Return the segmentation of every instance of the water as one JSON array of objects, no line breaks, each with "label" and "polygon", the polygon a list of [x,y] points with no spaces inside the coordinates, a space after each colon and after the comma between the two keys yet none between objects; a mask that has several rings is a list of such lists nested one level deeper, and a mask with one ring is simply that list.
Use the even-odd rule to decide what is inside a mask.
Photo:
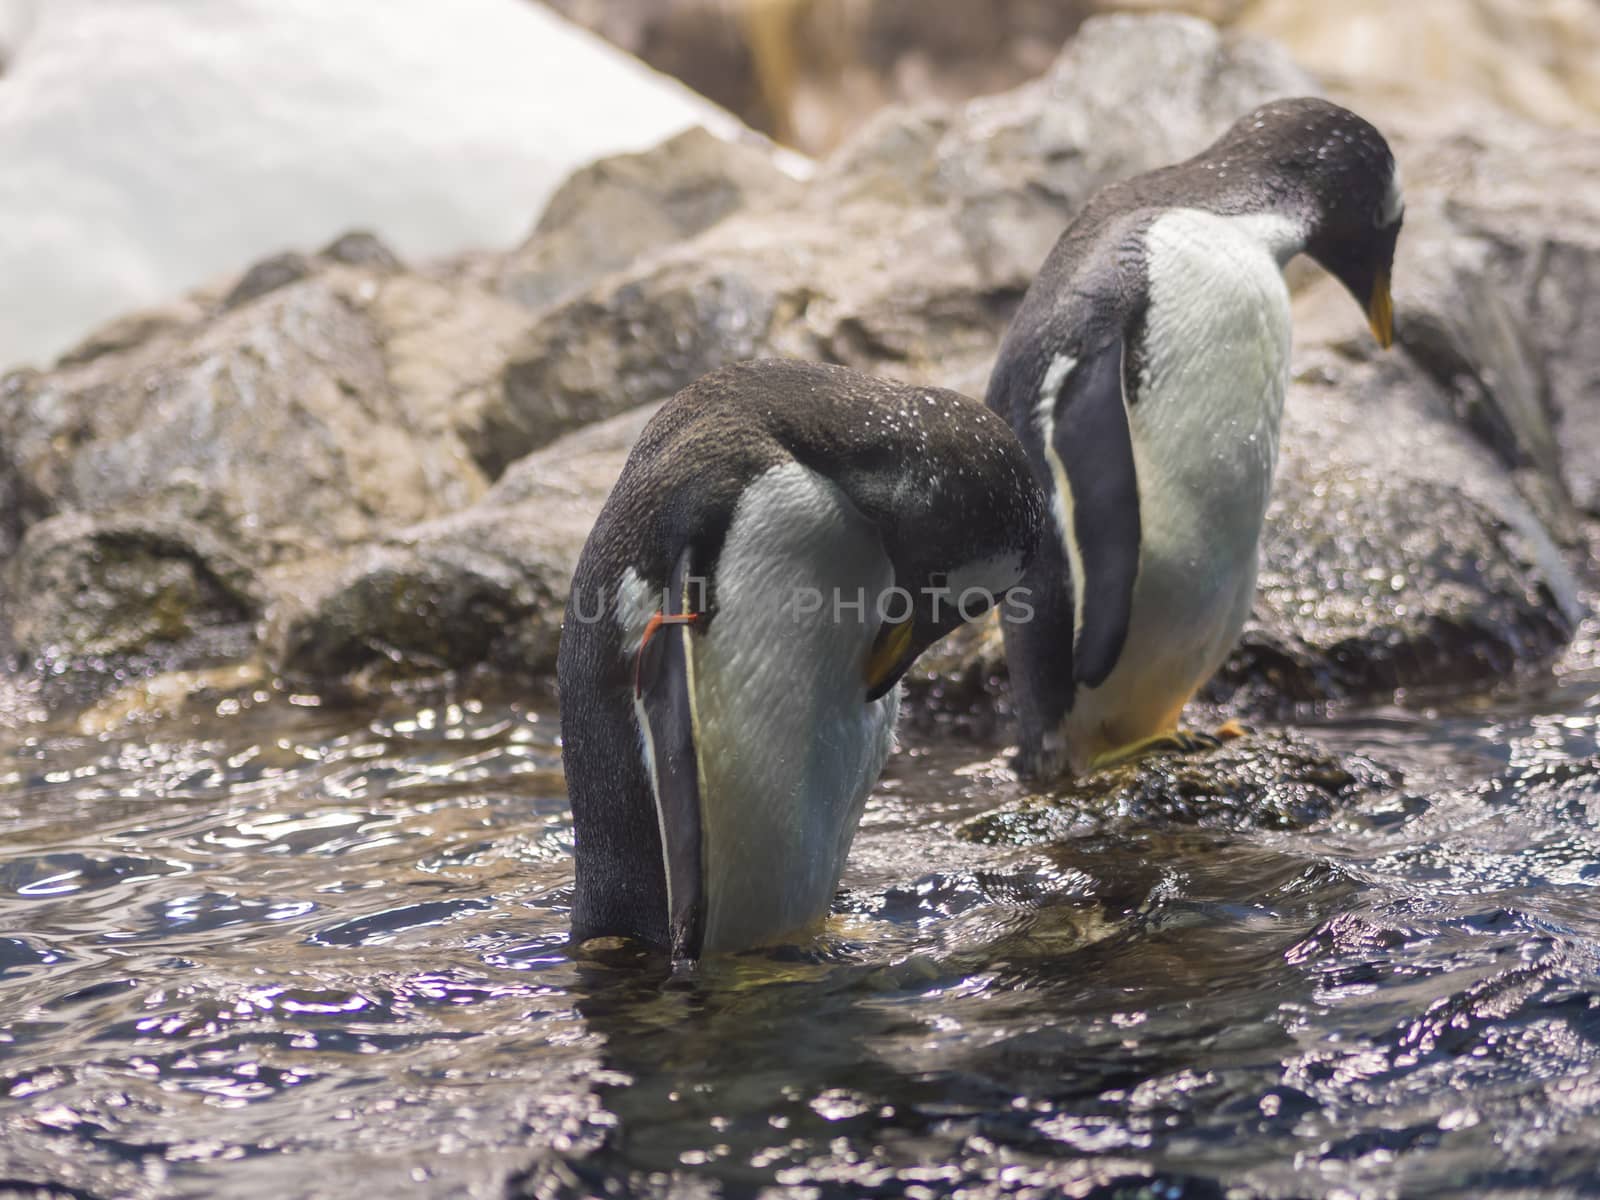
[{"label": "water", "polygon": [[621,946],[576,955],[565,943],[571,837],[551,709],[449,695],[355,711],[263,688],[91,733],[68,727],[11,736],[0,765],[0,1194],[194,1197],[586,1195],[771,1195],[1532,1196],[1600,1189],[1600,771],[1589,763],[1600,727],[1600,682],[1577,680],[1537,696],[1466,703],[1443,715],[1381,710],[1310,728],[1325,743],[1402,768],[1406,781],[1301,830],[1132,818],[1044,845],[980,846],[956,836],[963,822],[1019,795],[993,750],[946,738],[899,755],[869,808],[836,914],[818,941],[676,973]]}]

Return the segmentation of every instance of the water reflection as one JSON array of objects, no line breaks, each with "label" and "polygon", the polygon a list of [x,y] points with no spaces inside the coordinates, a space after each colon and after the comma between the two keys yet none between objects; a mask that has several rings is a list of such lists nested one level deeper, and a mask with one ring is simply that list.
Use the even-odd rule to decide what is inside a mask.
[{"label": "water reflection", "polygon": [[901,755],[870,806],[834,917],[817,941],[676,971],[626,945],[567,946],[570,831],[550,710],[450,695],[358,712],[260,688],[148,720],[32,733],[0,755],[0,1192],[33,1181],[96,1196],[280,1196],[384,1188],[406,1195],[753,1195],[773,1186],[804,1195],[1146,1195],[1563,1194],[1600,1171],[1600,815],[1596,688],[1578,682],[1562,693],[1436,713],[1372,712],[1322,726],[1319,738],[1400,768],[1404,779],[1304,829],[1197,824],[1137,812],[1034,845],[976,845],[955,831],[1020,794],[993,750],[944,741]]}]

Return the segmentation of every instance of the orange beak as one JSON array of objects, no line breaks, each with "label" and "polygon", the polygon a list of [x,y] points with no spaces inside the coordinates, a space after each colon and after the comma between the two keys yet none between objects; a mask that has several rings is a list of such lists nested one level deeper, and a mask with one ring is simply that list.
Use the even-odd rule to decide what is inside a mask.
[{"label": "orange beak", "polygon": [[1394,340],[1393,321],[1393,305],[1390,286],[1390,275],[1387,270],[1380,274],[1375,282],[1367,310],[1370,327],[1380,345],[1385,349],[1391,348]]},{"label": "orange beak", "polygon": [[897,623],[884,623],[871,649],[864,670],[865,681],[869,698],[876,698],[906,665],[905,658],[912,645],[913,623],[910,618]]}]

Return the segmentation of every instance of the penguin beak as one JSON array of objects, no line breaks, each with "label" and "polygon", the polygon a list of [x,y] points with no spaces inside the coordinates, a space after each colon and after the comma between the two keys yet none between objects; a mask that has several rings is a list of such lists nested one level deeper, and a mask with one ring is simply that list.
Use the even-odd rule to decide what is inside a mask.
[{"label": "penguin beak", "polygon": [[873,642],[865,667],[866,699],[868,703],[878,700],[893,687],[915,659],[919,652],[913,641],[914,620],[909,617],[901,622],[885,622]]},{"label": "penguin beak", "polygon": [[1388,350],[1394,342],[1393,325],[1393,308],[1389,270],[1384,270],[1376,277],[1367,306],[1370,327],[1381,347]]}]

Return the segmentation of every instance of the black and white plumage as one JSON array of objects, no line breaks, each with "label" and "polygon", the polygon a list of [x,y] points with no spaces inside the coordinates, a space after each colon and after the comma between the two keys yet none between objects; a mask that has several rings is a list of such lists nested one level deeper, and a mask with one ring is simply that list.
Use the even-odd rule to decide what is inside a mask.
[{"label": "black and white plumage", "polygon": [[1364,307],[1382,345],[1393,340],[1389,275],[1404,208],[1395,160],[1382,134],[1356,114],[1320,99],[1293,99],[1270,103],[1245,116],[1197,157],[1104,188],[1091,199],[1049,255],[1008,330],[988,390],[988,403],[1012,424],[1052,505],[1053,521],[1026,579],[1033,620],[1003,624],[1021,728],[1020,769],[1036,776],[1082,771],[1177,732],[1179,713],[1235,643],[1253,601],[1259,535],[1270,492],[1289,363],[1290,314],[1282,266],[1304,251],[1335,275]]},{"label": "black and white plumage", "polygon": [[994,603],[1018,582],[1044,525],[1044,506],[1022,449],[1001,418],[956,393],[875,380],[843,368],[768,360],[718,370],[678,394],[647,425],[587,541],[574,579],[558,662],[564,763],[576,828],[574,934],[635,936],[685,959],[767,943],[794,933],[826,914],[866,798],[889,753],[901,675],[927,646]]}]

